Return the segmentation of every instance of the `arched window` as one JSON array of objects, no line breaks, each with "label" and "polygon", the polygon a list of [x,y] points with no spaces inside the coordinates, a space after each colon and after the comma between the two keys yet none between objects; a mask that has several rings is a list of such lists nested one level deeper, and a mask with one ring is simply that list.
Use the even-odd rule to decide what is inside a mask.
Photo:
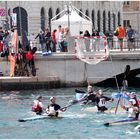
[{"label": "arched window", "polygon": [[98,9],[97,16],[97,24],[98,30],[100,33],[100,11]]},{"label": "arched window", "polygon": [[92,15],[91,13],[92,20],[93,28],[95,28],[95,13],[93,9],[92,11]]},{"label": "arched window", "polygon": [[118,12],[118,25],[122,24],[120,22],[120,12]]},{"label": "arched window", "polygon": [[[60,13],[60,11],[58,7],[56,10],[56,15]],[[55,18],[57,19],[61,18],[60,17],[60,15]]]},{"label": "arched window", "polygon": [[44,30],[45,30],[45,14],[44,7],[42,7],[41,10],[41,29]]},{"label": "arched window", "polygon": [[108,29],[110,32],[111,28],[111,19],[110,10],[108,13]]},{"label": "arched window", "polygon": [[51,20],[53,16],[52,12],[52,8],[49,8],[48,14],[49,18],[49,26],[51,32]]},{"label": "arched window", "polygon": [[103,11],[103,31],[105,34],[106,30],[106,13],[107,12]]},{"label": "arched window", "polygon": [[[85,15],[88,16],[89,18],[89,12],[90,11],[86,10]],[[89,19],[87,17],[85,18]]]},{"label": "arched window", "polygon": [[13,12],[17,14],[17,27],[18,35],[21,36],[22,31],[25,31],[28,35],[28,17],[27,13],[25,9],[21,7],[17,7],[13,9]]},{"label": "arched window", "polygon": [[115,31],[116,25],[116,16],[113,12],[113,28]]},{"label": "arched window", "polygon": [[79,14],[82,18],[82,12],[81,14],[82,10],[81,8]]}]

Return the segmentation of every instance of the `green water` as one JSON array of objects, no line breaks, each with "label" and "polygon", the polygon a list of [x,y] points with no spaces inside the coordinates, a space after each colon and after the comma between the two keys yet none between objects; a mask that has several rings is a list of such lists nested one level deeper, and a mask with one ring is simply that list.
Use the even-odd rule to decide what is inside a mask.
[{"label": "green water", "polygon": [[[44,100],[44,106],[47,106],[49,102],[49,97],[53,95],[57,96],[57,102],[62,106],[67,105],[69,100],[74,99],[75,95],[74,88],[68,88],[64,89],[53,89],[49,90],[27,91],[18,91],[4,92],[0,92],[0,113],[1,111],[0,120],[0,139],[29,139],[109,139],[140,139],[140,134],[133,129],[138,124],[124,125],[119,126],[105,127],[103,124],[108,121],[124,119],[128,114],[103,114],[94,112],[82,111],[82,107],[79,104],[69,107],[66,112],[59,114],[64,117],[61,119],[49,119],[37,120],[25,122],[18,122],[17,120],[20,118],[24,118],[32,116],[31,108],[33,100],[34,100],[35,96],[39,94],[43,96]],[[112,92],[117,90],[110,89],[105,93],[109,96]],[[129,89],[132,90],[137,91],[138,97],[140,94],[140,89]],[[116,102],[111,105],[115,106]]]}]

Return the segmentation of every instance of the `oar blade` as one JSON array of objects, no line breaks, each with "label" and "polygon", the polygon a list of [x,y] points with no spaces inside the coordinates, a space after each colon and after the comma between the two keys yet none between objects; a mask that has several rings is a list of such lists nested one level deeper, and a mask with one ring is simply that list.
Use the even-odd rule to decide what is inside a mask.
[{"label": "oar blade", "polygon": [[110,123],[104,123],[105,126],[109,126]]}]

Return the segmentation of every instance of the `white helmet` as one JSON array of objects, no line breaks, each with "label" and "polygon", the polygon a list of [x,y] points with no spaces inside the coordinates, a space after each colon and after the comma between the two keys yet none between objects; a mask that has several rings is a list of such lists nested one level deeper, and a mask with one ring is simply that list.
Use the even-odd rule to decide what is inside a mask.
[{"label": "white helmet", "polygon": [[131,92],[130,94],[130,98],[135,98],[136,95],[135,92]]},{"label": "white helmet", "polygon": [[136,103],[135,99],[130,99],[129,102],[132,102],[133,105],[137,104]]},{"label": "white helmet", "polygon": [[56,98],[53,96],[51,98],[50,96],[50,101]]},{"label": "white helmet", "polygon": [[99,90],[98,91],[99,95],[103,95],[103,91],[101,89]]},{"label": "white helmet", "polygon": [[94,88],[90,85],[88,85],[88,88]]}]

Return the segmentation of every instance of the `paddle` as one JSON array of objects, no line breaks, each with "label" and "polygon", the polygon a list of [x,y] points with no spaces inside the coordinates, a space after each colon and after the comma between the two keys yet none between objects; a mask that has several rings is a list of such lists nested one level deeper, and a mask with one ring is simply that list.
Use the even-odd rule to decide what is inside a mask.
[{"label": "paddle", "polygon": [[[126,65],[126,67],[125,67],[125,71],[124,71],[124,79],[123,80],[123,82],[127,79],[127,77],[129,75],[129,72],[130,72],[130,65]],[[120,102],[121,96],[119,98],[117,103],[116,110],[115,110],[115,115],[117,113],[118,106],[120,101]],[[123,85],[124,86],[124,85]],[[124,87],[123,88],[124,88]]]},{"label": "paddle", "polygon": [[[80,100],[72,100],[68,101],[71,103],[62,108],[66,108],[81,102],[87,99],[87,97],[84,98]],[[107,88],[103,90],[103,92],[107,91],[109,88]],[[86,91],[84,92],[83,90],[79,93],[86,93]],[[81,90],[76,90],[78,89],[74,90],[79,92]],[[97,92],[99,90],[94,91]]]}]

